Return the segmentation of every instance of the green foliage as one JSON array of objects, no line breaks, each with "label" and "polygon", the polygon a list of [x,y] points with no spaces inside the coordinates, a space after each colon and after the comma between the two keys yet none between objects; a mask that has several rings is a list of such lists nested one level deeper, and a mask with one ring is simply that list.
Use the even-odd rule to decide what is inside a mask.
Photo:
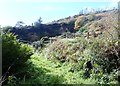
[{"label": "green foliage", "polygon": [[[25,72],[23,76],[20,81],[20,83],[25,84],[37,84],[35,85],[42,84],[87,84],[114,84],[112,83],[116,84],[117,82],[117,75],[116,73],[119,68],[120,56],[119,58],[120,53],[119,40],[113,40],[109,38],[108,38],[104,35],[94,38],[90,37],[89,39],[85,39],[84,37],[80,37],[73,39],[59,39],[50,44],[47,45],[47,47],[43,48],[44,49],[39,52],[42,54],[34,53],[31,57],[27,62],[27,64],[30,66],[24,70]],[[9,36],[13,38],[9,39],[6,40],[5,44],[10,43],[6,46],[9,47],[11,50],[11,46],[8,46],[9,44],[17,46],[13,47],[17,52],[17,49],[20,53],[12,53],[13,56],[17,54],[17,56],[21,55],[22,51],[24,50],[28,52],[29,52],[29,49],[22,44],[17,42],[17,41],[8,42],[8,40],[16,40],[16,37],[15,38],[13,34],[10,34],[4,37],[9,37]],[[8,84],[11,85],[16,84],[19,79],[16,79],[13,75],[13,78],[10,78]],[[89,68],[86,64],[90,61],[93,67],[90,70]],[[26,53],[25,55],[24,53],[24,57],[27,57]],[[11,55],[10,53],[9,57]],[[21,62],[20,65],[22,64]]]},{"label": "green foliage", "polygon": [[13,74],[17,73],[22,70],[22,67],[23,69],[25,65],[26,67],[26,62],[30,57],[32,54],[32,52],[30,48],[27,44],[19,43],[15,35],[11,33],[6,33],[2,35],[2,56],[3,70],[3,74],[7,71],[10,66],[12,68],[9,70],[9,74]]},{"label": "green foliage", "polygon": [[[120,48],[118,44],[119,40],[114,40],[103,37],[101,38],[91,38],[86,40],[86,39],[81,37],[73,40],[66,40],[57,41],[52,44],[51,43],[51,47],[48,47],[48,56],[50,56],[49,59],[52,58],[54,62],[56,58],[58,60],[61,62],[61,61],[65,63],[68,62],[72,63],[71,64],[75,63],[70,70],[72,72],[84,70],[83,74],[83,78],[92,78],[98,80],[98,83],[101,82],[105,84],[107,83],[111,83],[112,80],[115,81],[115,77],[114,77],[110,75],[113,71],[113,69],[117,69],[118,71],[119,65],[119,60]],[[86,71],[90,68],[87,68],[86,63],[89,61],[91,61],[92,66],[93,64],[93,69],[89,71]],[[105,77],[107,73],[109,77],[109,75],[114,78],[106,77]]]},{"label": "green foliage", "polygon": [[17,82],[17,78],[16,77],[12,75],[13,76],[9,76],[8,79],[7,85],[12,86],[16,86],[17,84],[16,80]]},{"label": "green foliage", "polygon": [[59,65],[61,64],[57,64],[53,63],[54,62],[49,61],[42,57],[42,55],[38,56],[39,55],[35,53],[35,54],[31,56],[31,60],[30,58],[27,63],[28,63],[29,67],[27,70],[28,74],[27,72],[25,80],[23,80],[19,83],[26,84],[33,84],[37,85],[42,84],[51,84],[49,85],[54,84],[59,84],[63,82],[64,80],[64,79],[60,74],[56,74],[55,71],[57,71],[57,69],[58,65]]},{"label": "green foliage", "polygon": [[87,32],[87,30],[88,32],[87,27],[81,27],[79,30],[79,32],[84,33],[82,32]]},{"label": "green foliage", "polygon": [[[27,62],[28,66],[25,71],[27,72],[24,76],[20,81],[20,84],[36,84],[34,85],[42,84],[46,84],[50,85],[57,84],[114,84],[112,83],[116,84],[117,83],[116,79],[117,73],[116,75],[117,68],[114,67],[118,66],[116,64],[118,60],[115,60],[117,54],[115,53],[111,54],[114,56],[110,56],[111,51],[113,52],[115,51],[110,50],[114,48],[112,47],[116,47],[115,49],[119,54],[118,50],[119,52],[118,39],[117,41],[109,40],[105,38],[95,38],[85,39],[82,37],[74,39],[59,39],[59,41],[56,41],[54,42],[50,45],[42,50],[40,54],[36,52],[31,57]],[[87,68],[87,62],[90,61],[93,67],[90,71],[88,66]],[[9,84],[13,84],[19,80],[18,78],[17,81],[14,77],[8,82],[12,82]]]},{"label": "green foliage", "polygon": [[[44,58],[43,54],[33,53],[35,54],[30,57],[32,58],[28,60],[29,68],[27,70],[28,72],[25,77],[27,77],[21,81],[20,82],[20,83],[25,84],[33,84],[37,85],[42,84],[52,85],[57,84],[87,84],[85,83],[91,84],[95,84],[95,80],[88,79],[86,80],[82,78],[83,74],[84,71],[79,71],[75,69],[79,68],[75,66],[77,66],[76,64],[72,64],[65,62],[67,63],[63,63],[55,62],[51,61],[45,58]],[[77,68],[74,68],[75,67]],[[72,71],[73,70],[75,71]]]},{"label": "green foliage", "polygon": [[[62,21],[64,21],[69,24],[62,24],[62,23],[61,20],[56,22],[61,22],[61,24],[54,24],[47,25],[41,24],[41,18],[31,26],[23,26],[24,23],[21,21],[19,21],[15,28],[9,27],[5,27],[5,32],[9,32],[13,30],[13,32],[19,33],[20,37],[27,37],[31,40],[34,41],[45,35],[49,35],[49,33],[52,34],[51,29],[54,29],[55,35],[56,35],[57,31],[60,35],[62,30],[62,27],[59,32],[59,30],[58,25],[62,25],[63,29],[68,28],[72,30],[74,24],[74,29],[79,30],[80,33],[88,32],[88,30],[90,31],[95,31],[96,35],[98,32],[98,34],[103,32],[103,34],[95,38],[90,37],[84,38],[83,36],[72,39],[57,39],[57,40],[53,42],[48,44],[39,50],[38,46],[43,46],[40,44],[44,44],[37,41],[38,42],[33,42],[33,44],[36,48],[36,52],[34,52],[33,56],[30,47],[26,44],[25,44],[18,42],[17,37],[13,34],[9,33],[3,34],[2,39],[3,39],[3,43],[2,47],[3,51],[2,53],[3,57],[3,73],[5,73],[10,66],[9,75],[7,78],[7,85],[10,86],[18,85],[23,84],[32,84],[36,85],[43,84],[51,85],[58,84],[116,84],[118,79],[119,66],[120,62],[120,48],[119,44],[120,40],[112,40],[117,38],[117,29],[115,33],[111,33],[114,31],[110,29],[106,29],[107,23],[105,26],[102,22],[101,24],[102,16],[96,16],[95,14],[91,14],[87,16],[80,16],[75,22],[75,18],[72,20],[68,20],[71,18],[62,19]],[[89,61],[92,66],[92,68],[88,67],[88,63]],[[48,28],[46,32],[44,28]],[[92,34],[92,32],[90,32],[91,34],[87,34],[89,35],[93,35]],[[27,34],[25,36],[22,34],[21,33]],[[39,35],[37,34],[43,34],[41,35],[37,36]],[[56,30],[53,28],[57,28]],[[37,28],[35,29],[32,28]],[[14,29],[19,29],[17,30]],[[111,36],[113,35],[114,37]]]},{"label": "green foliage", "polygon": [[119,45],[115,43],[118,43],[118,41],[114,41],[106,39],[96,39],[98,40],[94,43],[93,44],[91,47],[93,53],[96,55],[94,59],[99,65],[104,66],[102,67],[105,73],[106,71],[108,73],[112,71],[112,69],[117,68],[118,64],[116,63],[118,62],[120,57],[116,54],[119,53]]},{"label": "green foliage", "polygon": [[94,13],[93,13],[89,15],[88,15],[87,19],[90,21],[93,21],[96,17]]},{"label": "green foliage", "polygon": [[6,26],[2,28],[3,30],[3,32],[9,32],[14,28],[11,26]]}]

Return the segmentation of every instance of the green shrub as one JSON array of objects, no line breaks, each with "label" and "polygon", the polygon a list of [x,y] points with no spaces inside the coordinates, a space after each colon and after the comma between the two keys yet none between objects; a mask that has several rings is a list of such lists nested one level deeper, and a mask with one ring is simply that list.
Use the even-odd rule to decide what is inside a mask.
[{"label": "green shrub", "polygon": [[[53,62],[57,58],[58,61],[64,60],[64,62],[75,63],[71,69],[69,70],[72,72],[77,72],[83,70],[84,70],[84,75],[83,73],[84,78],[93,78],[99,81],[99,82],[106,83],[110,83],[111,81],[110,77],[103,76],[107,74],[110,75],[113,71],[114,69],[118,70],[119,69],[120,55],[120,48],[118,43],[120,42],[119,40],[115,40],[109,39],[104,36],[102,38],[102,35],[100,39],[100,37],[94,38],[85,39],[84,37],[75,38],[74,40],[70,41],[66,39],[63,41],[62,42],[63,38],[61,41],[57,41],[50,45],[52,47],[48,47],[49,52],[48,53],[51,58],[53,58]],[[87,68],[86,63],[89,61],[91,61],[91,63],[93,66],[93,68],[89,71],[85,71],[90,68]],[[110,79],[108,80],[107,80],[108,78]]]},{"label": "green shrub", "polygon": [[13,76],[9,76],[8,79],[7,85],[12,86],[16,86],[17,84],[17,78],[16,77],[12,75]]},{"label": "green shrub", "polygon": [[87,30],[88,32],[87,27],[81,27],[79,30],[79,32],[84,33],[82,32],[87,32]]},{"label": "green shrub", "polygon": [[93,13],[89,15],[88,15],[87,19],[90,21],[93,21],[96,17],[94,13]]},{"label": "green shrub", "polygon": [[97,40],[95,44],[94,42],[91,48],[93,53],[96,55],[94,59],[100,66],[101,64],[102,69],[103,67],[104,72],[105,72],[109,73],[113,70],[111,69],[118,68],[117,65],[118,67],[118,60],[120,57],[116,54],[119,54],[120,53],[119,50],[120,49],[118,45],[119,44],[115,45],[117,42],[118,41],[115,42],[111,40],[106,39],[108,40],[102,39],[101,40]]},{"label": "green shrub", "polygon": [[[90,53],[93,53],[93,57],[92,59],[94,68],[91,70],[95,72],[92,72],[92,74],[96,80],[97,79],[98,79],[98,83],[105,84],[112,82],[110,81],[115,81],[115,77],[113,76],[111,76],[111,74],[113,71],[114,70],[118,70],[119,68],[118,66],[119,62],[120,48],[118,44],[119,40],[113,41],[115,40],[103,38],[101,38],[99,39],[92,40],[91,46],[88,48],[90,48],[92,52]],[[108,77],[109,76],[111,77]]]},{"label": "green shrub", "polygon": [[[2,35],[2,64],[3,62],[2,67],[2,72],[3,74],[7,72],[5,71],[9,71],[10,76],[12,74],[13,74],[17,73],[23,70],[21,69],[24,68],[26,66],[26,62],[30,57],[32,54],[32,52],[30,48],[27,44],[19,43],[15,35],[11,33],[6,33]],[[7,69],[10,68],[10,70]],[[21,76],[20,74],[19,76]]]}]

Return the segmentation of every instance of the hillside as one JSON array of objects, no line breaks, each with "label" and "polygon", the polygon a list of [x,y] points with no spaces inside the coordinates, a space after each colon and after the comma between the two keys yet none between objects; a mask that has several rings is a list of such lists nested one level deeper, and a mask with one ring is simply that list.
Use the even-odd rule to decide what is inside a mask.
[{"label": "hillside", "polygon": [[[114,9],[115,10],[101,11],[103,12],[84,14],[76,15],[72,17],[64,18],[47,24],[43,24],[39,23],[40,24],[30,26],[10,27],[7,28],[2,36],[2,40],[3,42],[2,47],[3,51],[2,53],[3,57],[2,62],[3,60],[3,70],[2,75],[3,85],[13,86],[24,85],[22,84],[35,85],[39,85],[44,84],[52,86],[54,85],[61,84],[78,84],[83,85],[81,84],[109,85],[120,84],[120,55],[119,34],[117,29],[118,25],[117,15],[118,17],[118,11]],[[13,32],[11,33],[5,33],[7,32]]]},{"label": "hillside", "polygon": [[[77,31],[74,29],[75,25],[75,21],[81,16],[87,17],[86,18],[86,19],[83,25],[82,26],[82,30],[85,30],[85,32],[90,32],[90,33],[94,31],[98,33],[102,32],[106,32],[106,30],[111,31],[112,33],[112,31],[115,27],[113,26],[116,26],[117,16],[118,15],[117,10],[113,9],[115,10],[101,11],[103,12],[94,13],[95,17],[93,19],[89,19],[91,18],[91,14],[89,14],[91,13],[87,14],[83,15],[85,14],[76,15],[72,17],[69,17],[65,18],[55,21],[52,22],[47,24],[43,24],[36,26],[31,26],[15,27],[9,28],[8,26],[7,31],[9,31],[16,34],[21,40],[30,41],[34,41],[41,40],[39,39],[46,36],[51,37],[59,36],[66,33],[67,32],[74,33]],[[79,30],[81,28],[80,26]],[[8,30],[9,29],[11,30]]]}]

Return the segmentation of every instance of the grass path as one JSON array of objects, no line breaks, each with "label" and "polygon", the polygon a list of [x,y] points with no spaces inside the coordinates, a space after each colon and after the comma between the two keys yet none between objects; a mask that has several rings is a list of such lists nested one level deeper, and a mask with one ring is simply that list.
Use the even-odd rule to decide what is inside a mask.
[{"label": "grass path", "polygon": [[30,72],[33,73],[33,74],[29,80],[27,80],[27,82],[31,82],[31,84],[40,84],[38,83],[46,84],[44,83],[49,84],[87,84],[85,83],[90,84],[95,84],[95,80],[89,79],[83,79],[82,77],[83,71],[71,72],[70,70],[73,64],[68,63],[64,63],[54,62],[49,60],[45,58],[44,57],[42,54],[34,53],[34,55],[32,55],[30,61],[29,59],[29,63],[32,63],[32,67],[30,68]]}]

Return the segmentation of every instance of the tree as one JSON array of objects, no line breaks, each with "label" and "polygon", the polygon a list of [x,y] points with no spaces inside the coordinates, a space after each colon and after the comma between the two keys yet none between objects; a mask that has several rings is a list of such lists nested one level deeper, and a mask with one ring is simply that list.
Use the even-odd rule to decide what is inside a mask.
[{"label": "tree", "polygon": [[0,26],[0,36],[2,36],[3,29],[1,28],[1,24]]},{"label": "tree", "polygon": [[5,79],[8,72],[10,76],[11,75],[17,73],[18,73],[18,74],[21,78],[23,74],[22,74],[19,72],[24,70],[22,70],[26,65],[27,67],[26,63],[28,59],[29,59],[32,54],[32,52],[30,48],[26,43],[26,45],[22,43],[19,43],[15,35],[11,33],[4,33],[2,36],[2,64],[3,62],[2,67],[3,79],[4,77]]},{"label": "tree", "polygon": [[42,23],[41,16],[38,20],[38,23],[41,24]]},{"label": "tree", "polygon": [[41,26],[42,22],[41,17],[40,17],[37,22],[34,23],[34,26],[38,28]]},{"label": "tree", "polygon": [[11,26],[6,26],[4,27],[3,28],[3,33],[5,32],[9,32],[14,28]]},{"label": "tree", "polygon": [[22,21],[18,21],[15,26],[18,27],[22,27],[25,23]]},{"label": "tree", "polygon": [[[119,13],[118,18],[118,26],[117,30],[118,34],[118,39],[120,39],[120,8],[118,8],[118,15]],[[118,7],[120,7],[120,0],[118,3]]]}]

